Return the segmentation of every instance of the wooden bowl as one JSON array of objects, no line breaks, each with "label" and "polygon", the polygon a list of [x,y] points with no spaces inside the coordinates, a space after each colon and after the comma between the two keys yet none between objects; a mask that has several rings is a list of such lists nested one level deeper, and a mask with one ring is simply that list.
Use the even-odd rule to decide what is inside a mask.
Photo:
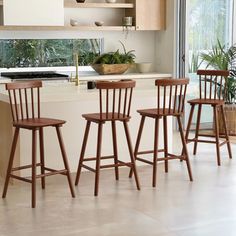
[{"label": "wooden bowl", "polygon": [[93,64],[92,67],[97,73],[101,75],[116,74],[122,74],[128,70],[130,66],[130,64]]}]

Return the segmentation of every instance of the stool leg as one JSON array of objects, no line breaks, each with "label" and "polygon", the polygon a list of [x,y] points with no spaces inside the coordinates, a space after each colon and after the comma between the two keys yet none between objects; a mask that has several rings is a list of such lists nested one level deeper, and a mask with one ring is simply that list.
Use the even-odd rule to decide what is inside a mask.
[{"label": "stool leg", "polygon": [[[168,137],[167,122],[167,118],[165,115],[163,118],[163,124],[164,140],[164,154],[165,158],[168,158]],[[165,172],[168,173],[168,160],[165,160]]]},{"label": "stool leg", "polygon": [[155,122],[154,135],[154,149],[153,166],[153,175],[152,186],[155,187],[156,187],[156,180],[157,166],[158,150],[158,142],[159,126],[159,118],[155,118]]},{"label": "stool leg", "polygon": [[[41,170],[41,174],[45,174],[45,168],[44,170],[45,166],[44,153],[44,141],[43,128],[40,128],[39,131],[40,148],[40,154]],[[42,189],[45,189],[45,177],[42,177],[41,179],[41,183]]]},{"label": "stool leg", "polygon": [[[186,130],[185,139],[187,145],[188,142],[189,134],[191,125],[194,112],[195,104],[191,104],[191,108],[189,117],[187,126]],[[182,149],[182,151],[181,155],[184,155],[184,149]],[[184,160],[180,160],[181,162]]]},{"label": "stool leg", "polygon": [[17,142],[19,135],[19,130],[21,129],[17,128],[16,127],[14,134],[14,136],[12,144],[10,156],[7,170],[6,177],[5,181],[4,188],[2,195],[2,198],[5,198],[7,193],[10,177],[11,172],[13,164],[14,156],[16,148]]},{"label": "stool leg", "polygon": [[[134,157],[136,160],[137,156],[137,155],[140,143],[142,133],[144,125],[145,120],[145,116],[143,116],[142,115],[140,124],[137,138],[134,152]],[[129,178],[131,178],[133,173],[132,168],[131,169],[129,174]]]},{"label": "stool leg", "polygon": [[220,154],[220,150],[219,135],[219,129],[218,118],[217,107],[215,106],[213,106],[214,118],[215,131],[216,145],[217,159],[217,163],[219,167],[221,165]]},{"label": "stool leg", "polygon": [[97,147],[96,162],[95,179],[95,183],[94,194],[96,196],[98,196],[99,181],[100,173],[100,165],[101,151],[102,139],[102,135],[103,123],[99,123],[98,126],[97,144]]},{"label": "stool leg", "polygon": [[177,116],[177,118],[180,134],[183,146],[183,151],[182,155],[185,155],[185,159],[187,166],[189,177],[191,182],[192,181],[193,181],[192,173],[191,168],[190,162],[189,160],[189,156],[187,148],[186,141],[184,136],[183,127],[182,125],[180,116]]},{"label": "stool leg", "polygon": [[[114,158],[114,163],[117,164],[118,164],[118,158],[117,143],[116,129],[116,125],[115,121],[110,122],[112,123],[112,132],[113,142]],[[116,180],[119,180],[119,170],[117,165],[115,168],[115,174]]]},{"label": "stool leg", "polygon": [[227,127],[226,119],[224,110],[223,106],[224,105],[220,106],[221,112],[223,119],[223,124],[224,126],[226,139],[227,143],[227,147],[229,155],[229,158],[232,159],[232,154],[231,147],[230,143],[229,138]]},{"label": "stool leg", "polygon": [[201,115],[202,106],[203,105],[199,104],[198,109],[197,121],[195,135],[194,147],[193,154],[196,155],[197,149],[197,148],[198,140],[197,142],[200,127],[200,123]]},{"label": "stool leg", "polygon": [[56,130],[57,134],[60,147],[62,156],[63,158],[64,165],[66,170],[67,170],[67,173],[66,173],[70,189],[72,197],[74,198],[75,196],[74,190],[73,188],[72,181],[71,179],[69,166],[66,153],[65,150],[64,143],[62,138],[61,131],[59,126],[56,126]]},{"label": "stool leg", "polygon": [[87,121],[84,137],[81,151],[80,158],[79,162],[76,176],[75,184],[77,187],[80,177],[81,171],[84,158],[85,151],[87,143],[89,133],[91,122],[89,121]]},{"label": "stool leg", "polygon": [[134,175],[136,183],[137,189],[140,190],[140,186],[137,172],[135,161],[132,145],[129,131],[127,121],[123,121],[123,123],[125,131],[128,147],[130,155],[132,166],[132,170],[134,173]]},{"label": "stool leg", "polygon": [[37,137],[36,139],[36,134],[37,130],[35,129],[33,130],[32,131],[32,208],[35,208],[36,204],[36,147],[37,149],[36,145]]}]

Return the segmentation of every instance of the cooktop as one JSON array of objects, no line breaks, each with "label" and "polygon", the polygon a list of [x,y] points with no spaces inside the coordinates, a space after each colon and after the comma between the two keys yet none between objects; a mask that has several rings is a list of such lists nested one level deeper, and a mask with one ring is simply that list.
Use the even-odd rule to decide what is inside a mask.
[{"label": "cooktop", "polygon": [[64,74],[57,73],[52,71],[39,71],[35,72],[5,72],[1,73],[1,76],[4,77],[9,78],[13,80],[69,80],[69,76]]}]

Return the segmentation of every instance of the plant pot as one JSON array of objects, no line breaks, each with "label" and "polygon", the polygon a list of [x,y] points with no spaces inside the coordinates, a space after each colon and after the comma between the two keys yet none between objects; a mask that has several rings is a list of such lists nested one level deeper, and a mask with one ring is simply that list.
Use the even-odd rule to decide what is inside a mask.
[{"label": "plant pot", "polygon": [[[236,104],[225,104],[224,106],[224,110],[226,118],[227,130],[229,135],[232,136],[236,136]],[[218,111],[219,126],[219,130],[220,134],[224,134],[225,132],[223,124],[223,118],[220,111]]]},{"label": "plant pot", "polygon": [[101,75],[116,74],[122,74],[128,70],[130,66],[130,64],[93,64],[92,67],[97,73]]}]

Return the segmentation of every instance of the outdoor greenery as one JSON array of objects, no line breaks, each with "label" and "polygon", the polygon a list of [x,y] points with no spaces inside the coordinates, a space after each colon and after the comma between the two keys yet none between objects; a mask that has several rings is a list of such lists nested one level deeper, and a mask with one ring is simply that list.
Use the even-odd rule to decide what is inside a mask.
[{"label": "outdoor greenery", "polygon": [[101,52],[101,47],[102,39],[8,39],[0,40],[0,68],[32,67],[45,67],[68,66],[74,66],[73,56],[74,52],[79,54],[79,65],[83,66],[91,64],[94,60]]},{"label": "outdoor greenery", "polygon": [[227,79],[226,81],[225,88],[227,88],[227,92],[226,101],[228,103],[235,103],[236,101],[236,45],[234,45],[230,47],[226,47],[226,46],[221,44],[219,40],[218,40],[216,45],[213,46],[211,51],[207,53],[203,53],[200,55],[203,61],[207,63],[206,68],[211,67],[217,70],[228,70],[230,71],[230,75]]},{"label": "outdoor greenery", "polygon": [[133,50],[127,52],[127,51],[123,43],[121,42],[120,42],[123,48],[123,53],[120,53],[119,48],[117,51],[113,52],[106,53],[102,54],[96,58],[95,59],[93,63],[94,64],[129,64],[134,63],[135,55]]},{"label": "outdoor greenery", "polygon": [[[201,62],[201,61],[198,55],[205,51],[206,52],[212,48],[212,45],[216,45],[218,40],[225,45],[229,43],[230,31],[229,23],[230,13],[230,8],[232,0],[191,0],[187,2],[189,11],[188,16],[188,38],[189,60],[189,73],[195,73]],[[204,63],[200,66],[205,67]]]}]

